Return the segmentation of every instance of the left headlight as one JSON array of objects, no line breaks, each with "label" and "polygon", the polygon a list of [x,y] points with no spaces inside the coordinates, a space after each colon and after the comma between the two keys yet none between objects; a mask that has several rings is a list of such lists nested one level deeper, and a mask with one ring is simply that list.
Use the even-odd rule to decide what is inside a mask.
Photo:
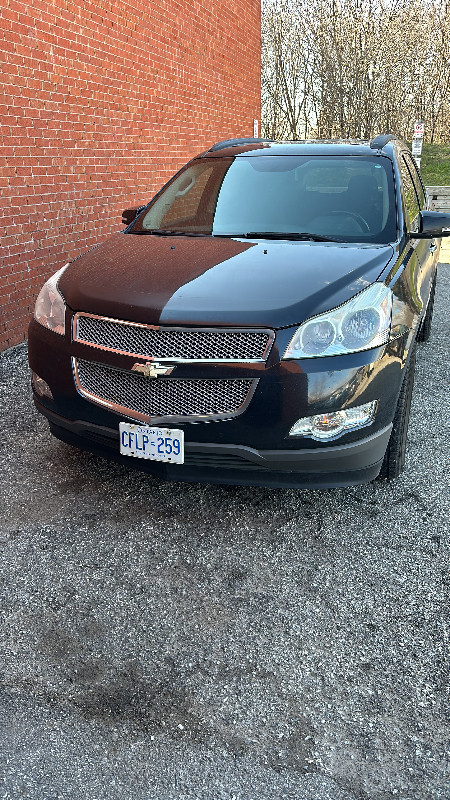
[{"label": "left headlight", "polygon": [[283,355],[283,359],[299,359],[344,354],[368,349],[380,346],[388,342],[390,333],[392,302],[392,291],[382,283],[375,283],[338,308],[307,320],[296,331]]},{"label": "left headlight", "polygon": [[66,264],[52,276],[44,285],[39,293],[35,304],[34,317],[36,321],[53,332],[63,335],[65,331],[65,305],[63,297],[58,291],[57,284],[59,279],[69,264]]}]

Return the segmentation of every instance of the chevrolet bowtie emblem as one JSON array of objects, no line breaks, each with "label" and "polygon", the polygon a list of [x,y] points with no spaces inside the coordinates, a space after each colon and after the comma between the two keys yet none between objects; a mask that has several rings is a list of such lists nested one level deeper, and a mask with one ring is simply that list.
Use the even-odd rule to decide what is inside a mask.
[{"label": "chevrolet bowtie emblem", "polygon": [[174,370],[175,366],[164,366],[156,362],[150,362],[143,364],[138,362],[133,365],[132,370],[140,373],[147,377],[156,378],[162,375],[169,375]]}]

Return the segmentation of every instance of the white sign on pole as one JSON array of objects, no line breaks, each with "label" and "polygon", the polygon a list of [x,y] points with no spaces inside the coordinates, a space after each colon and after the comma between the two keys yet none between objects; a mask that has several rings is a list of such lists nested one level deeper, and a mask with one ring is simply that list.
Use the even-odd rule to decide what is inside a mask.
[{"label": "white sign on pole", "polygon": [[413,139],[412,146],[412,155],[415,156],[420,156],[422,151],[423,141],[423,139]]},{"label": "white sign on pole", "polygon": [[419,121],[414,124],[414,138],[423,138],[424,136],[424,123]]},{"label": "white sign on pole", "polygon": [[258,127],[259,127],[258,123],[258,119],[254,119],[253,122],[253,134],[254,138],[258,138]]}]

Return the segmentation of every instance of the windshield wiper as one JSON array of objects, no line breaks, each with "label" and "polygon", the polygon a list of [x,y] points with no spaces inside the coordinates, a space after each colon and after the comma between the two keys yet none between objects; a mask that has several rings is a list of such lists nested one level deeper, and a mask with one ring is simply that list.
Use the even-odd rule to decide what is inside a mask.
[{"label": "windshield wiper", "polygon": [[187,236],[202,237],[209,236],[212,234],[205,232],[204,233],[198,232],[184,231],[180,230],[160,229],[149,229],[145,230],[130,231],[133,233],[148,235],[167,236]]},{"label": "windshield wiper", "polygon": [[128,233],[144,235],[166,236],[169,237],[177,236],[200,237],[229,238],[264,239],[300,241],[329,242],[342,242],[346,240],[339,237],[328,237],[306,232],[288,232],[266,231],[252,231],[244,233],[226,234],[218,234],[206,232],[199,232],[165,229],[150,229],[146,230],[132,230]]},{"label": "windshield wiper", "polygon": [[241,235],[237,238],[249,238],[274,239],[300,241],[332,242],[336,242],[343,241],[340,237],[328,237],[306,232],[286,232],[264,231],[252,231]]},{"label": "windshield wiper", "polygon": [[211,235],[207,232],[201,232],[182,230],[156,229],[154,229],[149,231],[151,234],[165,236],[185,236],[204,237]]}]

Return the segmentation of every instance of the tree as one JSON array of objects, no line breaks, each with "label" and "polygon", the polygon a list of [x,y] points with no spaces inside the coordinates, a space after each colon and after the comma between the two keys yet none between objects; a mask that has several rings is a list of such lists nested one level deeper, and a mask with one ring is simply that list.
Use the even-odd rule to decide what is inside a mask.
[{"label": "tree", "polygon": [[272,138],[299,138],[315,135],[322,137],[368,138],[376,133],[393,131],[409,139],[415,119],[424,120],[427,138],[434,142],[449,137],[450,98],[450,12],[448,0],[308,0],[267,0],[263,8],[263,133]]}]

